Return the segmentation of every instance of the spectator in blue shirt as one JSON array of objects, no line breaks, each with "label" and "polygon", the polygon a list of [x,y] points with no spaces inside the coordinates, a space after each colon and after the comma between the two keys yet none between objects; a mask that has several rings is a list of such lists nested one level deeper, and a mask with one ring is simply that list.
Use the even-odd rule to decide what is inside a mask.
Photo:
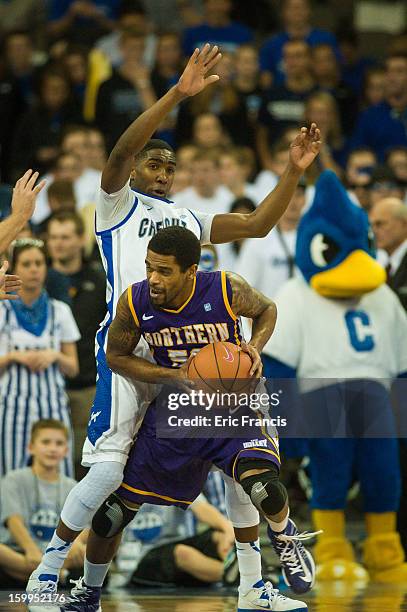
[{"label": "spectator in blue shirt", "polygon": [[284,0],[281,14],[283,25],[283,30],[273,36],[264,43],[260,53],[260,63],[263,76],[263,84],[268,87],[272,81],[276,84],[280,84],[284,80],[285,74],[285,67],[283,61],[283,48],[286,42],[290,40],[303,40],[311,47],[320,44],[327,44],[333,47],[337,53],[336,39],[332,33],[320,29],[312,28],[310,22],[311,14],[309,0]]},{"label": "spectator in blue shirt", "polygon": [[231,52],[235,51],[237,47],[245,43],[251,42],[253,37],[252,32],[245,26],[231,21],[230,15],[232,8],[232,4],[231,0],[204,0],[204,22],[199,26],[187,28],[184,33],[183,49],[186,56],[190,56],[197,47],[201,48],[206,43],[215,44],[221,47],[221,51],[227,51]]},{"label": "spectator in blue shirt", "polygon": [[400,51],[389,55],[386,62],[386,70],[385,97],[384,101],[377,105],[371,106],[361,113],[353,135],[351,144],[352,148],[367,146],[374,150],[380,161],[384,160],[386,152],[389,148],[396,146],[407,146],[407,53]]},{"label": "spectator in blue shirt", "polygon": [[104,33],[113,29],[117,18],[118,9],[120,4],[120,0],[50,0],[48,11],[48,33],[52,38],[67,37],[70,42],[74,42],[83,43],[84,39],[89,45],[94,42]]}]

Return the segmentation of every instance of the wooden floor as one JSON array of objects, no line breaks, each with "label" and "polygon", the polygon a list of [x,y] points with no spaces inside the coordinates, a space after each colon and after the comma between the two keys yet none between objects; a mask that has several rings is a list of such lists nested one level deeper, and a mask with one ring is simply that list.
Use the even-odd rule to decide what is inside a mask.
[{"label": "wooden floor", "polygon": [[[195,591],[183,590],[162,592],[153,590],[141,591],[118,590],[113,593],[104,596],[102,602],[103,612],[236,612],[237,606],[237,597],[229,591],[215,590],[203,591]],[[379,585],[370,585],[365,588],[360,588],[356,585],[339,583],[317,585],[309,595],[301,599],[307,603],[309,612],[398,612],[407,611],[407,587]],[[0,611],[16,612],[25,611],[26,607],[20,604],[10,604],[6,598],[6,594],[2,592],[0,598]],[[45,606],[41,611],[46,610]]]},{"label": "wooden floor", "polygon": [[[306,601],[310,612],[394,612],[407,611],[407,585],[403,587],[376,585],[371,585],[366,588],[360,589],[357,585],[338,583],[331,583],[327,585],[321,585],[315,588],[308,596],[302,599]],[[147,595],[143,593],[130,593],[106,597],[103,602],[103,612],[236,612],[237,606],[237,597],[227,593],[221,594],[212,591],[206,594],[179,591],[173,594],[161,595],[157,593]]]}]

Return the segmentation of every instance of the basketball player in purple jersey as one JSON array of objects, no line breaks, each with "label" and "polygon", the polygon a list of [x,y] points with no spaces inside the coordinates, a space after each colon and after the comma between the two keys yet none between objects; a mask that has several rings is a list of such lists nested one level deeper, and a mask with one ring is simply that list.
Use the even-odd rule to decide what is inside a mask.
[{"label": "basketball player in purple jersey", "polygon": [[[274,303],[247,284],[241,276],[227,272],[197,273],[201,245],[195,235],[185,228],[173,227],[159,231],[149,242],[146,260],[147,280],[132,285],[121,296],[108,338],[107,357],[110,368],[128,378],[149,383],[188,384],[187,359],[209,343],[224,339],[239,345],[253,358],[252,373],[257,379],[261,374],[260,352],[274,330],[277,312]],[[125,469],[123,482],[117,491],[111,495],[95,514],[88,543],[88,558],[90,562],[109,563],[122,530],[133,518],[142,503],[173,505],[186,509],[199,494],[213,464],[241,485],[252,502],[268,522],[271,541],[282,562],[284,578],[296,592],[306,592],[314,582],[315,568],[312,557],[300,541],[308,536],[299,534],[289,515],[287,491],[279,480],[280,459],[277,439],[269,436],[264,428],[254,427],[249,439],[223,438],[198,438],[165,439],[156,437],[157,399],[148,409]],[[260,582],[239,588],[238,612],[253,610],[298,611],[308,609],[305,603],[284,597],[271,585]],[[243,343],[239,325],[240,315],[253,319],[252,337],[249,344]],[[133,354],[142,336],[154,354],[155,364]],[[100,589],[93,592],[96,606],[100,593]],[[235,529],[238,550],[240,530]]]}]

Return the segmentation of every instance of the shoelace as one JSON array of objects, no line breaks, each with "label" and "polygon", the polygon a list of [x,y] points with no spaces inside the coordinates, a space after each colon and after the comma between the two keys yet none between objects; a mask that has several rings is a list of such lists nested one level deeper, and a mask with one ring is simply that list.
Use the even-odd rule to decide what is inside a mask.
[{"label": "shoelace", "polygon": [[305,532],[292,535],[281,534],[276,537],[277,541],[276,546],[278,549],[281,562],[289,568],[291,574],[301,573],[303,570],[299,557],[301,553],[297,546],[297,542],[302,542],[310,539],[323,532],[320,530],[316,532]]},{"label": "shoelace", "polygon": [[32,592],[35,593],[49,593],[47,592],[54,593],[56,590],[56,584],[54,581],[48,580],[45,584],[41,582],[40,586],[36,588],[33,588]]},{"label": "shoelace", "polygon": [[283,601],[287,599],[285,596],[280,593],[278,589],[274,589],[272,584],[271,582],[267,582],[262,589],[262,592],[260,597],[265,594],[272,605],[278,601],[278,600]]},{"label": "shoelace", "polygon": [[83,584],[84,580],[83,576],[76,580],[70,579],[70,583],[75,585],[71,591],[72,602],[80,602],[84,601],[85,597],[92,591]]}]

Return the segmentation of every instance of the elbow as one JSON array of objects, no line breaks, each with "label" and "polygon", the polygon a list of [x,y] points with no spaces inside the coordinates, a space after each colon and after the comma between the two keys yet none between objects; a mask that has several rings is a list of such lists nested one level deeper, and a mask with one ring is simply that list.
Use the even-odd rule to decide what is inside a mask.
[{"label": "elbow", "polygon": [[267,227],[265,224],[260,221],[256,212],[258,211],[254,211],[248,215],[247,232],[247,238],[264,238],[269,232],[271,228]]}]

